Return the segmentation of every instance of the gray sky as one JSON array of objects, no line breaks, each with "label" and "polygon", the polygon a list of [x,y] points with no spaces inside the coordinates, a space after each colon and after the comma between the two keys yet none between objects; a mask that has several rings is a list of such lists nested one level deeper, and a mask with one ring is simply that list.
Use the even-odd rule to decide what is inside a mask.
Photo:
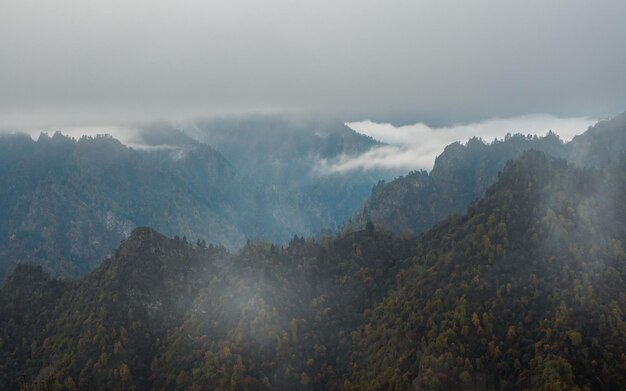
[{"label": "gray sky", "polygon": [[0,9],[0,128],[115,123],[127,121],[180,118],[192,115],[257,111],[295,111],[338,114],[348,120],[408,118],[412,121],[470,121],[543,112],[563,117],[598,116],[626,110],[626,1],[444,1],[421,1],[317,0],[313,1],[69,0],[1,0]]}]

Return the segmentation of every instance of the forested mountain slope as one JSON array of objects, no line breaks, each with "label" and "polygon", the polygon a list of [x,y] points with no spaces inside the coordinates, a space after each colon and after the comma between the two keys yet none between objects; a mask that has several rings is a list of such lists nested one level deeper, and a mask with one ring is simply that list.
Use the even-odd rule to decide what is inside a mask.
[{"label": "forested mountain slope", "polygon": [[36,142],[21,134],[0,136],[0,266],[0,278],[17,263],[28,262],[42,264],[57,275],[74,276],[85,273],[116,248],[120,240],[128,236],[133,227],[150,225],[169,235],[184,235],[234,247],[244,244],[246,239],[260,237],[278,240],[289,238],[295,228],[284,221],[278,221],[271,213],[273,200],[244,178],[216,150],[190,139],[178,138],[179,144],[132,150],[110,136],[86,137],[75,140],[57,133],[52,138],[43,133]]},{"label": "forested mountain slope", "polygon": [[501,177],[481,201],[471,206],[466,216],[449,219],[424,235],[412,265],[398,274],[396,287],[367,316],[362,327],[354,333],[353,368],[349,389],[404,389],[412,387],[426,389],[620,389],[626,387],[626,345],[626,298],[624,294],[626,271],[626,208],[623,201],[626,191],[626,155],[601,172],[569,167],[562,161],[550,159],[538,153],[527,153],[520,160],[507,165]]},{"label": "forested mountain slope", "polygon": [[368,199],[346,226],[346,230],[361,229],[369,220],[380,229],[385,229],[402,234],[418,234],[425,231],[451,214],[464,212],[471,202],[482,196],[487,188],[497,179],[498,174],[508,161],[521,156],[524,151],[532,149],[542,151],[552,156],[561,157],[566,156],[566,147],[556,134],[550,133],[544,137],[516,135],[488,144],[476,138],[472,138],[465,144],[458,142],[450,145],[437,157],[430,173],[423,171],[415,171],[400,177],[388,183],[382,182],[377,185]]},{"label": "forested mountain slope", "polygon": [[608,164],[626,150],[626,112],[608,120],[604,120],[599,122],[584,133],[573,138],[569,145],[568,160],[578,165],[585,166],[589,166],[602,167]]},{"label": "forested mountain slope", "polygon": [[369,220],[378,228],[400,233],[420,234],[452,213],[463,213],[471,202],[481,197],[489,185],[494,183],[507,161],[518,158],[524,151],[535,150],[544,152],[551,156],[565,158],[569,161],[581,166],[603,167],[626,150],[626,112],[610,120],[601,121],[583,134],[576,137],[569,143],[562,143],[556,134],[550,133],[543,137],[518,135],[508,136],[503,140],[487,143],[475,138],[468,141],[465,145],[457,142],[448,146],[437,158],[431,172],[416,171],[387,183],[382,182],[374,188],[368,199],[346,225],[346,230],[361,229]]},{"label": "forested mountain slope", "polygon": [[[626,274],[626,208],[622,201],[626,186],[626,158],[617,159],[604,169],[580,169],[534,151],[507,165],[497,181],[462,217],[451,217],[419,237],[402,239],[369,229],[315,241],[296,237],[285,247],[253,241],[236,254],[217,248],[166,238],[147,228],[136,229],[113,256],[80,281],[62,283],[22,265],[0,290],[0,362],[2,387],[39,381],[54,389],[144,388],[187,389],[432,389],[541,389],[545,384],[557,388],[619,389],[626,385],[624,352],[626,348]],[[15,327],[27,318],[29,327]]]},{"label": "forested mountain slope", "polygon": [[[246,239],[265,239],[284,244],[295,234],[314,236],[337,229],[367,196],[373,184],[379,179],[375,172],[354,176],[326,175],[315,170],[319,159],[367,149],[376,142],[335,123],[323,123],[313,132],[311,126],[272,117],[199,122],[202,128],[187,129],[185,133],[165,124],[142,125],[133,136],[131,149],[110,136],[84,137],[76,141],[58,133],[50,137],[43,133],[36,142],[22,134],[0,135],[0,281],[20,262],[38,263],[58,276],[79,276],[92,269],[101,259],[110,254],[135,226],[148,225],[170,236],[179,235],[236,248],[244,244]],[[226,150],[237,163],[236,167],[204,142],[211,142]],[[192,133],[203,142],[190,138]]]},{"label": "forested mountain slope", "polygon": [[[147,228],[137,228],[111,258],[78,282],[62,283],[51,279],[39,269],[21,265],[0,290],[0,388],[15,386],[22,375],[27,383],[42,381],[52,388],[107,389],[122,387],[184,389],[192,386],[207,389],[256,388],[269,389],[325,388],[332,384],[339,384],[345,369],[337,357],[347,355],[351,342],[350,333],[358,324],[364,310],[380,300],[410,251],[410,242],[374,232],[364,232],[318,243],[295,237],[286,249],[263,242],[247,244],[236,256],[221,248],[193,246],[181,240],[168,239]],[[28,327],[18,327],[23,320],[28,320]]]}]

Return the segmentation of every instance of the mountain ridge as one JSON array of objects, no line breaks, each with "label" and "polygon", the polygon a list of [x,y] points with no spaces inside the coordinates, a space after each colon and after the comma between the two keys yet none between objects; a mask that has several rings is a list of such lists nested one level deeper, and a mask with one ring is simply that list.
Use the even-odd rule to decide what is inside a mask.
[{"label": "mountain ridge", "polygon": [[[43,378],[51,388],[215,388],[304,389],[473,388],[535,389],[543,385],[598,388],[600,383],[614,387],[625,383],[619,360],[612,359],[623,346],[624,332],[626,257],[622,243],[626,234],[626,209],[620,201],[626,188],[626,155],[602,169],[577,168],[563,161],[532,151],[509,163],[481,200],[471,205],[466,214],[449,218],[416,238],[398,238],[371,228],[317,241],[296,237],[285,247],[265,242],[250,242],[237,253],[165,237],[149,228],[137,228],[115,254],[88,275],[64,288],[44,317],[38,314],[38,306],[11,311],[16,285],[3,285],[0,328],[4,332],[0,366],[15,374],[24,373],[28,382]],[[34,315],[39,332],[9,331],[26,339],[6,337],[14,316]],[[13,384],[5,375],[1,384]]]},{"label": "mountain ridge", "polygon": [[552,156],[563,158],[578,165],[600,167],[607,165],[612,157],[618,156],[626,147],[626,112],[608,120],[601,121],[567,143],[563,143],[558,136],[550,131],[546,136],[507,135],[504,139],[488,143],[474,137],[465,144],[459,142],[448,145],[436,159],[434,166],[430,173],[423,171],[412,172],[387,183],[381,183],[376,186],[367,200],[345,225],[346,230],[363,228],[369,220],[377,227],[397,233],[419,234],[451,214],[462,212],[494,182],[508,160],[516,159],[525,151],[533,149],[545,152]]},{"label": "mountain ridge", "polygon": [[[295,234],[313,236],[334,231],[366,196],[375,180],[371,175],[362,175],[357,178],[318,175],[313,172],[316,155],[331,156],[345,149],[360,150],[375,142],[331,121],[313,125],[272,116],[235,121],[231,118],[218,121],[218,129],[228,129],[230,146],[240,134],[244,149],[230,155],[257,160],[251,165],[233,164],[214,148],[190,129],[179,129],[163,122],[138,126],[128,138],[128,146],[108,135],[73,139],[58,132],[50,135],[43,132],[36,141],[23,134],[0,135],[0,281],[19,262],[36,262],[58,275],[68,277],[81,275],[92,269],[104,257],[111,254],[121,240],[129,235],[133,227],[149,225],[170,236],[176,235],[224,245],[232,249],[242,246],[247,239],[265,239],[284,244]],[[265,148],[252,155],[249,150],[250,142],[258,139],[253,131],[256,123],[267,137]],[[329,135],[325,138],[315,136],[303,139],[311,125]],[[212,134],[213,122],[200,122],[206,134]],[[276,166],[264,154],[269,151],[281,162]],[[293,145],[298,150],[288,153]]]}]

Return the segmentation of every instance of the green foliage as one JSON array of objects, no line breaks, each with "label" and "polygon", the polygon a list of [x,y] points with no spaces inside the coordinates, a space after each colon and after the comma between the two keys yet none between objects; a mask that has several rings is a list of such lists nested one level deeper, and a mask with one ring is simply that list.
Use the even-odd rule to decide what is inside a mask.
[{"label": "green foliage", "polygon": [[[412,242],[385,234],[365,231],[327,240],[322,243],[295,237],[286,248],[266,242],[250,242],[235,256],[222,248],[194,246],[182,240],[168,239],[147,228],[135,229],[110,260],[76,283],[62,283],[49,278],[40,268],[32,272],[22,265],[2,289],[0,327],[3,345],[0,355],[0,366],[7,369],[0,379],[0,388],[10,387],[20,374],[33,383],[45,367],[45,377],[52,389],[63,388],[70,377],[79,389],[128,388],[268,389],[273,388],[294,389],[323,388],[340,382],[351,343],[350,333],[358,324],[364,311],[381,298],[392,284],[401,260],[408,257]],[[32,329],[18,328],[28,318]],[[39,299],[40,292],[51,291]]]},{"label": "green foliage", "polygon": [[626,155],[602,171],[576,169],[538,153],[527,153],[519,160],[508,165],[496,184],[488,190],[484,199],[471,206],[466,216],[444,222],[421,237],[421,255],[398,274],[397,283],[382,302],[376,305],[353,336],[354,344],[350,382],[356,388],[487,389],[491,388],[556,390],[593,389],[620,389],[626,386],[625,364],[626,308],[625,282],[626,263],[620,246],[625,237],[626,210],[621,199],[626,192]]}]

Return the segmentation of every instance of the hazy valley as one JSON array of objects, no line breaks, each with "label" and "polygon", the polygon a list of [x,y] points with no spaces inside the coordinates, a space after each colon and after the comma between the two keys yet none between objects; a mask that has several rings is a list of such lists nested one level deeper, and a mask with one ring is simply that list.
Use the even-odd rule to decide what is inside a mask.
[{"label": "hazy valley", "polygon": [[1,0],[0,5],[0,391],[150,390],[283,391],[626,391],[626,37],[626,1],[421,1],[143,0]]},{"label": "hazy valley", "polygon": [[[110,136],[86,137],[76,140],[57,134],[33,140],[25,135],[3,136],[3,195],[4,227],[3,268],[10,273],[1,289],[0,311],[2,388],[15,387],[19,382],[59,389],[392,389],[396,388],[529,389],[550,383],[557,387],[619,388],[623,383],[626,298],[624,294],[626,214],[624,207],[626,126],[623,115],[598,124],[566,144],[553,133],[538,137],[512,135],[489,144],[477,139],[448,146],[437,158],[432,172],[415,172],[374,186],[367,200],[357,188],[372,186],[370,173],[356,174],[337,188],[337,177],[313,176],[313,159],[277,154],[285,163],[276,173],[263,164],[264,148],[257,157],[242,146],[229,149],[231,159],[247,157],[258,160],[239,169],[214,148],[165,125],[152,129],[141,148],[128,148]],[[370,148],[373,141],[340,127],[331,152],[307,139],[300,148],[311,156]],[[313,227],[331,227],[321,236],[311,236]],[[285,167],[304,180],[296,187]],[[349,209],[355,213],[343,226],[339,221]],[[342,214],[337,214],[335,200],[343,197]],[[282,219],[271,210],[296,212]]]}]

